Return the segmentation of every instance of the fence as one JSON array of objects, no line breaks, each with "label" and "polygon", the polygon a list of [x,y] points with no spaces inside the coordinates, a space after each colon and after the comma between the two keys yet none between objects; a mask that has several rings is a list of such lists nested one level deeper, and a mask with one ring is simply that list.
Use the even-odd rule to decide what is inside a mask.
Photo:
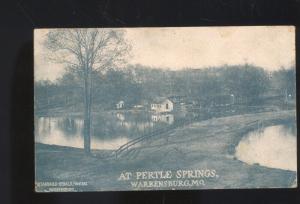
[{"label": "fence", "polygon": [[123,153],[127,151],[135,145],[150,138],[152,138],[156,136],[162,135],[176,128],[185,126],[191,124],[191,123],[196,121],[200,119],[197,117],[193,117],[193,118],[177,120],[172,125],[159,129],[153,131],[149,133],[147,133],[137,138],[132,140],[125,144],[119,147],[114,153],[115,153],[115,157],[117,158]]}]

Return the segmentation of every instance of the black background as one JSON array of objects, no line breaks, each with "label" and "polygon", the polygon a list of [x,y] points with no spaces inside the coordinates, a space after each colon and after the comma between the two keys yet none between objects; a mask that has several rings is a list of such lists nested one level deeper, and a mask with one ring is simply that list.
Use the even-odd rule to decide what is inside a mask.
[{"label": "black background", "polygon": [[[0,116],[0,159],[0,204],[13,203],[40,203],[45,204],[52,203],[63,204],[70,203],[74,204],[81,203],[91,204],[96,203],[141,203],[145,204],[150,203],[162,204],[177,203],[189,203],[218,204],[229,203],[250,204],[270,203],[275,204],[300,203],[299,189],[264,189],[242,190],[210,190],[178,191],[126,192],[61,193],[34,193],[33,120],[33,28],[62,27],[129,27],[152,26],[206,26],[251,25],[300,25],[300,0],[272,1],[260,0],[209,0],[187,1],[121,0],[117,1],[111,0],[86,1],[82,0],[57,0],[47,1],[39,0],[17,1],[13,0],[6,3],[0,1],[0,56],[1,84],[0,105],[1,109]],[[297,50],[299,47],[299,30],[297,26]],[[299,64],[299,54],[297,53],[297,64]],[[299,90],[299,80],[297,80],[297,90]],[[299,70],[296,77],[299,79]]]}]

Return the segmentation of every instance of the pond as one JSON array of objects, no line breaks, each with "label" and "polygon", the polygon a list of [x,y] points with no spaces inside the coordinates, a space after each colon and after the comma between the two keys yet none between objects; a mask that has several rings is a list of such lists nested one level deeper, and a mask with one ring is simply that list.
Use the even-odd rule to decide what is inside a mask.
[{"label": "pond", "polygon": [[[97,149],[114,150],[133,139],[141,136],[157,129],[169,126],[176,122],[180,117],[186,117],[186,115],[178,114],[157,114],[149,112],[131,112],[121,111],[119,112],[104,112],[93,116],[91,128],[91,149]],[[79,117],[35,117],[35,142],[46,144],[83,148],[83,119]]]},{"label": "pond", "polygon": [[239,143],[236,148],[236,157],[240,160],[249,164],[257,164],[268,167],[282,169],[286,170],[297,171],[297,150],[296,127],[295,123],[288,123],[290,124],[275,125],[266,127],[262,129],[256,130],[248,133]]}]

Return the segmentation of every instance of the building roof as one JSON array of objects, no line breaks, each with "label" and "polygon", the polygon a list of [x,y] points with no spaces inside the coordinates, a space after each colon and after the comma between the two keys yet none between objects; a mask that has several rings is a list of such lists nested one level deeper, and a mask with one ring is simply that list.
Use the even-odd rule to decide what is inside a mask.
[{"label": "building roof", "polygon": [[165,97],[156,97],[158,98],[154,98],[151,102],[157,104],[163,103],[164,101],[168,100],[172,101],[171,100]]}]

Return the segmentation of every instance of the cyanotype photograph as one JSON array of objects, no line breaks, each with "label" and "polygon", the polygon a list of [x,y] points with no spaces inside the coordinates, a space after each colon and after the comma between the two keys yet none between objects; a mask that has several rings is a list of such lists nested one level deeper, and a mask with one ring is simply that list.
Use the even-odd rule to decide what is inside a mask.
[{"label": "cyanotype photograph", "polygon": [[295,26],[245,26],[241,27],[164,27],[142,28],[98,28],[34,29],[34,129],[35,151],[35,192],[119,191],[214,189],[291,188],[297,188],[297,140],[296,103]]}]

